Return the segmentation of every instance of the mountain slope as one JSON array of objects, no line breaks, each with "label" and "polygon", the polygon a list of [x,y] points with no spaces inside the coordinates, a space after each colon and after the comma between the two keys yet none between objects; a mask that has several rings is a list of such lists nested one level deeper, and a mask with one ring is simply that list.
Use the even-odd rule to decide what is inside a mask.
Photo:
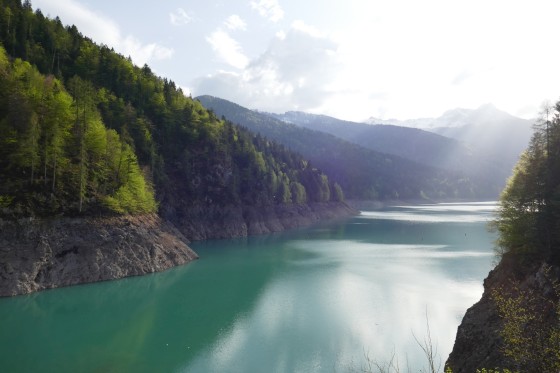
[{"label": "mountain slope", "polygon": [[364,199],[400,199],[437,198],[474,198],[479,196],[479,190],[466,178],[456,174],[420,164],[398,157],[377,152],[351,143],[326,133],[314,131],[289,124],[261,113],[255,112],[228,101],[210,96],[202,96],[197,98],[204,106],[210,108],[213,112],[263,135],[270,139],[277,141],[302,154],[341,185],[349,198]]},{"label": "mountain slope", "polygon": [[416,128],[411,128],[392,125],[371,125],[340,120],[332,117],[296,112],[289,112],[282,114],[269,114],[275,118],[307,128],[328,133],[370,149],[381,152],[395,155],[434,167],[446,169],[466,175],[478,186],[485,189],[486,195],[497,197],[511,171],[511,165],[506,165],[503,159],[495,157],[490,159],[484,157],[473,149],[466,146],[460,141]]},{"label": "mountain slope", "polygon": [[509,173],[519,158],[520,153],[527,147],[532,133],[532,122],[521,118],[515,117],[498,109],[492,105],[488,104],[476,109],[456,109],[448,111],[438,118],[424,118],[401,121],[393,119],[387,120],[381,120],[373,118],[368,119],[366,123],[375,124],[388,124],[423,129],[458,140],[469,146],[479,157],[500,162]]},{"label": "mountain slope", "polygon": [[224,238],[272,232],[309,224],[321,219],[346,216],[356,213],[344,203],[342,189],[300,156],[217,117],[184,94],[173,82],[155,75],[146,64],[141,68],[106,46],[100,46],[81,34],[75,26],[64,27],[59,19],[47,19],[39,10],[33,11],[30,1],[0,0],[0,159],[0,279],[0,296],[15,295],[50,288],[144,274],[186,263],[197,257],[187,245],[189,239]]},{"label": "mountain slope", "polygon": [[[3,216],[72,214],[129,213],[152,212],[159,206],[159,214],[191,232],[203,229],[202,224],[232,220],[238,225],[229,234],[246,234],[251,231],[247,226],[248,211],[264,208],[275,211],[278,206],[330,203],[337,205],[343,197],[342,190],[320,171],[308,165],[304,159],[284,148],[218,118],[199,103],[186,96],[173,82],[155,75],[147,65],[138,68],[128,59],[82,35],[75,26],[64,27],[59,19],[47,19],[39,10],[33,11],[30,3],[17,0],[0,0],[0,16],[10,18],[10,23],[0,23],[0,41],[9,55],[1,54],[0,128],[5,136],[0,137],[0,205]],[[143,209],[128,208],[127,203],[132,205],[147,193],[149,205]],[[203,238],[227,234],[217,228],[213,231],[207,230]],[[224,217],[219,207],[226,205],[236,214]]]},{"label": "mountain slope", "polygon": [[446,364],[456,372],[471,372],[484,367],[499,367],[521,372],[559,372],[560,365],[560,207],[560,101],[551,108],[551,118],[547,125],[537,127],[528,147],[521,157],[515,168],[512,176],[501,196],[500,203],[493,226],[498,234],[497,244],[500,262],[484,282],[484,292],[481,299],[467,311],[458,329],[455,344]]}]

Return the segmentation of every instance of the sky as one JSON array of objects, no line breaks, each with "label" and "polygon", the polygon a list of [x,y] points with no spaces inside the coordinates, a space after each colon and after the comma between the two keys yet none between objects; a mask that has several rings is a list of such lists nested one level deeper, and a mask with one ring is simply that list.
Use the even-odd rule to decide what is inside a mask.
[{"label": "sky", "polygon": [[536,117],[543,103],[560,100],[560,51],[556,40],[560,33],[560,1],[554,0],[384,0],[164,0],[32,0],[33,8],[52,18],[59,16],[64,25],[75,24],[82,33],[96,42],[113,48],[140,66],[148,64],[156,74],[174,81],[186,93],[194,97],[207,94],[230,100],[248,108],[277,113],[294,110],[327,115],[346,120],[362,121],[372,117],[383,119],[407,119],[439,116],[447,110],[458,108],[474,109],[488,103],[517,116],[530,119]]}]

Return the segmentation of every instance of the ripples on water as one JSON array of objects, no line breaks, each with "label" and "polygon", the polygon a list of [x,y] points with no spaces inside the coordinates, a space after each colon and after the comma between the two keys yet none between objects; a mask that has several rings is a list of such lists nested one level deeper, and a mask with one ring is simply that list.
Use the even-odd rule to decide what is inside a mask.
[{"label": "ripples on water", "polygon": [[427,313],[433,338],[443,361],[451,350],[457,327],[464,313],[482,294],[482,281],[492,266],[493,235],[486,230],[486,224],[493,216],[496,204],[490,203],[405,206],[366,212],[355,218],[275,235],[232,240],[200,242],[193,245],[202,258],[197,262],[155,275],[44,292],[28,296],[0,300],[0,366],[3,371],[115,371],[232,372],[343,372],[360,369],[365,363],[364,354],[383,362],[395,353],[406,371],[406,361],[417,371],[424,362],[412,333],[421,339],[426,330]]}]

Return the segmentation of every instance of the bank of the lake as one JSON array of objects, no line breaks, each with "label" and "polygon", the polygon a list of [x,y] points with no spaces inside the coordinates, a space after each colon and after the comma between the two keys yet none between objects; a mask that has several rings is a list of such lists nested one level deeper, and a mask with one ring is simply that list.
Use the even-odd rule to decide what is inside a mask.
[{"label": "bank of the lake", "polygon": [[212,371],[245,372],[342,372],[360,368],[365,362],[364,354],[382,361],[396,351],[403,365],[407,359],[413,368],[424,362],[412,335],[423,336],[427,311],[433,336],[443,361],[451,350],[457,327],[465,312],[482,294],[482,281],[492,266],[494,236],[486,231],[486,223],[492,216],[493,206],[488,204],[446,205],[399,207],[378,211],[363,212],[360,216],[270,235],[192,243],[202,260],[151,275],[52,290],[19,297],[0,299],[0,364],[3,371],[135,371],[205,372]]},{"label": "bank of the lake", "polygon": [[188,241],[173,225],[163,221],[155,214],[133,216],[105,217],[68,218],[0,220],[0,296],[13,296],[48,289],[93,282],[111,280],[161,271],[190,262],[199,256],[187,245]]},{"label": "bank of the lake", "polygon": [[236,206],[193,208],[178,217],[170,217],[175,224],[154,214],[128,216],[64,217],[9,219],[0,220],[0,296],[12,296],[47,289],[100,281],[110,280],[162,271],[178,265],[186,264],[199,257],[188,245],[189,241],[195,240],[238,237],[271,233],[306,226],[325,220],[347,217],[359,213],[342,202],[301,204],[282,204],[260,208]]}]

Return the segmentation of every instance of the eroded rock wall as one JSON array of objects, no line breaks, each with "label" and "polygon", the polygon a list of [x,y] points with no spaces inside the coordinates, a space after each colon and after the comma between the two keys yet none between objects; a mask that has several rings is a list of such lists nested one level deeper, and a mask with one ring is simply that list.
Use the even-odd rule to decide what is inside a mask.
[{"label": "eroded rock wall", "polygon": [[190,261],[197,258],[196,253],[189,248],[187,239],[172,225],[163,221],[155,214],[137,216],[81,218],[33,219],[21,219],[17,221],[0,220],[0,296],[9,296],[28,293],[40,290],[84,283],[115,279],[161,271]]}]

